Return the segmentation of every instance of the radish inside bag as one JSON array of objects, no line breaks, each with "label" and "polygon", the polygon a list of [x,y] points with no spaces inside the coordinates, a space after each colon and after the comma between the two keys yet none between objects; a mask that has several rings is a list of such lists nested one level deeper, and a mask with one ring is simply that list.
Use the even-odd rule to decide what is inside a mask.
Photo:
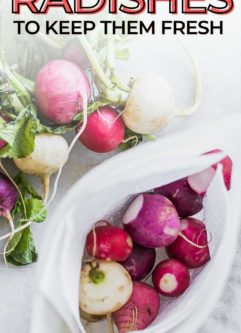
[{"label": "radish inside bag", "polygon": [[[105,219],[113,223],[118,223],[122,217],[127,204],[137,194],[148,191],[203,170],[225,157],[221,153],[199,156],[204,152],[219,148],[231,155],[235,165],[241,166],[240,158],[233,148],[233,139],[229,134],[225,139],[223,130],[228,125],[226,120],[215,126],[216,136],[209,136],[215,130],[210,126],[206,126],[206,134],[203,138],[203,129],[193,129],[159,141],[141,146],[126,153],[119,155],[96,168],[83,177],[67,197],[55,216],[45,243],[51,246],[51,251],[45,249],[45,261],[39,275],[39,284],[34,309],[31,332],[48,331],[48,324],[46,320],[46,313],[51,313],[56,322],[65,322],[68,327],[69,332],[94,332],[103,333],[107,331],[107,321],[86,325],[79,317],[79,281],[82,257],[87,233],[91,230],[95,222]],[[211,256],[211,260],[199,269],[191,270],[191,285],[181,297],[170,299],[161,296],[161,305],[159,314],[152,324],[144,331],[149,333],[156,332],[168,332],[190,316],[193,308],[200,304],[200,299],[211,284],[215,284],[214,274],[217,270],[220,254],[225,255],[225,240],[230,231],[231,218],[236,211],[233,206],[230,212],[229,196],[235,197],[236,203],[240,195],[240,189],[233,187],[229,195],[226,190],[223,179],[221,166],[219,166],[206,194],[204,201],[204,210],[200,213],[212,238],[209,245]],[[232,134],[238,134],[240,130],[235,131],[234,127],[239,123],[234,119],[229,121],[233,129]],[[158,263],[162,258],[166,258],[165,251],[159,251]],[[173,140],[175,146],[171,145],[168,151],[163,148]],[[36,314],[41,305],[46,309],[40,313]],[[196,140],[188,140],[195,134]],[[51,333],[56,333],[61,331],[52,329]]]}]

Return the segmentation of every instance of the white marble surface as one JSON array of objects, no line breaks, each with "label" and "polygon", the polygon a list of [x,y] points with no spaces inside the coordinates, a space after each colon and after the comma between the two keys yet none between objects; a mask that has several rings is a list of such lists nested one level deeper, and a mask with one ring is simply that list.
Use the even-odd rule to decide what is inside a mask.
[{"label": "white marble surface", "polygon": [[[195,36],[187,38],[187,42],[191,46],[200,65],[203,79],[203,101],[199,112],[190,118],[177,120],[161,134],[166,135],[170,132],[182,130],[191,126],[216,119],[229,113],[241,112],[241,28],[240,11],[230,17],[225,18],[226,34],[221,37],[205,37],[199,38]],[[31,304],[34,287],[35,272],[37,264],[31,266],[18,268],[11,266],[7,269],[0,263],[0,333],[28,333],[28,328],[31,312]],[[155,70],[170,82],[176,93],[178,105],[185,105],[191,103],[193,88],[192,74],[189,63],[185,59],[181,50],[177,50],[177,46],[173,40],[160,39],[158,51],[150,54],[147,41],[144,48],[136,48],[133,58],[135,66],[131,69],[135,72]],[[236,254],[232,271],[222,297],[207,321],[198,333],[241,333],[241,318],[240,314],[241,304],[241,282],[240,245]],[[89,152],[78,144],[74,150],[69,162],[64,171],[56,200],[50,211],[50,215],[57,205],[60,199],[77,179],[89,169],[111,155],[100,155]],[[33,227],[38,248],[41,248],[41,244],[48,222]],[[4,232],[7,228],[1,225],[0,232]],[[150,63],[156,65],[150,69]],[[241,243],[241,235],[239,245]]]}]

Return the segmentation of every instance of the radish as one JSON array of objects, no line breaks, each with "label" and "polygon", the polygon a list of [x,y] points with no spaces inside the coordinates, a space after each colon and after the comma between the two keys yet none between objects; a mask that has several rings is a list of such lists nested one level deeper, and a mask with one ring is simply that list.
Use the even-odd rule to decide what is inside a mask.
[{"label": "radish", "polygon": [[137,196],[128,207],[124,215],[123,220],[124,227],[125,229],[136,243],[150,248],[167,246],[173,242],[177,238],[180,227],[180,220],[176,210],[170,200],[163,196],[158,194],[151,194],[145,193]]},{"label": "radish", "polygon": [[141,280],[143,279],[150,273],[154,266],[156,258],[156,250],[153,248],[148,248],[141,246],[137,244],[134,244],[133,250],[129,257],[121,264],[127,269],[133,281],[134,280]]},{"label": "radish", "polygon": [[7,248],[10,241],[14,235],[15,229],[13,220],[11,215],[11,211],[14,207],[16,203],[17,199],[17,192],[16,188],[12,182],[5,176],[1,173],[0,174],[0,217],[3,217],[8,220],[11,229],[11,233],[8,240],[5,245],[3,254],[5,263],[7,266],[6,254]]},{"label": "radish", "polygon": [[15,206],[17,197],[17,191],[15,187],[11,181],[5,176],[1,173],[0,174],[0,216],[1,216],[7,219],[12,228],[14,228],[12,218],[10,213],[14,206]]},{"label": "radish", "polygon": [[178,109],[175,104],[175,97],[172,89],[168,83],[156,74],[147,74],[134,80],[132,88],[127,100],[123,115],[123,119],[127,127],[133,131],[140,134],[149,134],[158,132],[170,124],[173,119],[178,116],[187,116],[193,114],[199,108],[201,101],[201,80],[198,65],[186,46],[181,43],[181,44],[191,61],[195,72],[195,78],[196,88],[194,100],[194,104],[191,106],[183,110]]},{"label": "radish", "polygon": [[192,190],[198,194],[202,194],[201,195],[205,194],[208,189],[209,186],[215,175],[215,169],[212,167],[210,167],[198,173],[192,175],[187,178],[187,181]]},{"label": "radish", "polygon": [[[123,121],[116,110],[108,106],[103,106],[105,107],[100,107],[97,111],[93,112],[88,118],[87,126],[81,135],[79,139],[84,146],[91,150],[95,152],[102,153],[109,152],[115,149],[120,145],[124,138],[125,132],[125,126]],[[76,130],[78,131],[79,126]]]},{"label": "radish", "polygon": [[116,262],[98,261],[93,261],[86,264],[82,267],[80,281],[80,308],[87,313],[95,315],[105,315],[116,311],[126,303],[132,294],[133,286],[130,276],[123,266]]},{"label": "radish", "polygon": [[186,217],[194,215],[201,211],[203,208],[203,196],[193,191],[190,187],[188,183],[187,178],[183,178],[173,182],[155,189],[154,191],[163,195],[167,197],[174,205],[180,217]]},{"label": "radish", "polygon": [[[230,157],[227,154],[227,156],[217,163],[212,166],[216,171],[218,164],[222,164],[222,169],[224,180],[224,182],[228,191],[229,191],[231,187],[231,183],[232,167],[233,163]],[[205,153],[207,154],[219,152],[221,152],[223,151],[219,149],[215,149],[215,150]]]},{"label": "radish", "polygon": [[[218,164],[222,164],[222,171],[225,185],[228,191],[229,189],[230,191],[231,183],[232,165],[232,161],[229,156],[226,156],[226,157],[217,163],[206,169],[198,173],[192,175],[187,178],[188,183],[193,190],[194,191],[199,194],[205,194],[210,184],[214,177]],[[222,152],[221,150],[217,149],[206,153],[204,154],[209,154],[218,152]]]},{"label": "radish", "polygon": [[63,58],[68,61],[75,63],[78,66],[83,70],[90,66],[90,64],[81,45],[81,44],[77,38],[76,38],[69,40],[63,51]]},{"label": "radish", "polygon": [[188,287],[190,283],[190,275],[188,270],[185,265],[178,261],[174,259],[170,259],[162,261],[158,264],[152,274],[152,278],[155,289],[161,294],[165,296],[174,297],[181,296]]},{"label": "radish", "polygon": [[160,299],[158,293],[155,289],[148,285],[144,283],[140,282],[133,282],[133,292],[130,298],[126,304],[119,310],[114,313],[114,319],[118,329],[120,333],[124,333],[138,330],[142,330],[149,326],[154,319],[156,318],[160,308]]},{"label": "radish", "polygon": [[6,142],[4,140],[0,140],[0,149],[1,149],[6,146]]},{"label": "radish", "polygon": [[176,116],[187,116],[196,112],[200,105],[201,101],[201,81],[199,68],[196,61],[186,46],[181,41],[180,43],[192,63],[194,71],[196,88],[195,91],[194,104],[191,106],[183,110],[178,109],[175,105],[175,97],[172,89],[168,83],[156,74],[147,74],[133,81],[133,85],[128,97],[124,111],[123,118],[126,126],[133,131],[140,134],[149,134],[157,132],[166,127]]},{"label": "radish", "polygon": [[70,123],[78,112],[82,111],[90,98],[91,91],[89,82],[86,76],[77,65],[65,60],[53,60],[45,65],[38,73],[35,84],[35,93],[38,105],[44,116],[56,124],[63,124]]},{"label": "radish", "polygon": [[25,173],[30,174],[36,175],[41,177],[43,184],[45,195],[44,201],[46,202],[48,197],[49,189],[49,184],[50,176],[59,170],[66,162],[68,158],[68,145],[66,141],[62,136],[45,133],[43,134],[36,135],[35,140],[35,147],[33,152],[29,156],[22,158],[14,159],[15,164],[19,169]]},{"label": "radish", "polygon": [[175,100],[172,89],[169,84],[156,74],[148,74],[150,75],[145,75],[135,80],[128,98],[126,104],[123,115],[123,119],[126,126],[134,132],[141,134],[147,134],[154,133],[167,126],[176,115]]},{"label": "radish", "polygon": [[179,260],[189,268],[195,268],[199,267],[203,265],[210,260],[210,254],[208,244],[206,227],[204,223],[197,219],[191,218],[181,219],[181,231],[179,237],[170,245],[166,248],[168,256],[175,259]]},{"label": "radish", "polygon": [[87,235],[86,246],[87,251],[89,255],[95,258],[105,260],[112,261],[123,261],[127,259],[131,253],[133,248],[132,240],[126,231],[116,226],[107,225],[105,226],[94,227],[92,231]]}]

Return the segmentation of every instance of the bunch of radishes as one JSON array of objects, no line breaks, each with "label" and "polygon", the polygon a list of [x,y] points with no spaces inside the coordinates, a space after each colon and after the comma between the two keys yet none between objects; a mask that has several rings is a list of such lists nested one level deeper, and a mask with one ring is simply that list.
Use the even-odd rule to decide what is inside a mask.
[{"label": "bunch of radishes", "polygon": [[[206,227],[204,222],[193,216],[203,209],[203,199],[214,174],[217,165],[214,165],[202,172],[155,189],[151,192],[139,194],[128,206],[124,214],[122,221],[124,229],[104,221],[98,222],[89,233],[86,240],[86,249],[89,259],[83,263],[80,284],[80,300],[81,316],[87,320],[97,320],[106,314],[110,320],[111,313],[120,333],[145,329],[156,317],[160,308],[160,294],[167,297],[177,297],[184,293],[189,286],[191,280],[189,270],[200,267],[210,260],[209,243]],[[222,160],[224,182],[229,190],[230,182],[232,167],[232,162],[228,156]],[[156,259],[156,250],[165,247],[169,259],[159,262],[155,267]],[[146,281],[151,273],[152,277],[153,288]]]}]

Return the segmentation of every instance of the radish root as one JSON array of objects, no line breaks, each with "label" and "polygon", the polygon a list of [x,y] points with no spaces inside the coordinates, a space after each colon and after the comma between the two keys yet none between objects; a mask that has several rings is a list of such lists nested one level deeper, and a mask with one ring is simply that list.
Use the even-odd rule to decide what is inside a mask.
[{"label": "radish root", "polygon": [[[212,236],[210,240],[211,241],[206,242],[208,243],[204,245],[200,245],[198,244],[199,240],[199,239],[203,231],[207,231],[204,229],[202,229],[198,237],[197,242],[198,243],[195,243],[190,240],[181,232],[180,231],[179,236],[185,240],[186,242],[195,247],[200,249],[204,249],[204,248],[208,247],[209,244],[212,240]],[[209,233],[210,235],[212,234],[210,233]]]},{"label": "radish root", "polygon": [[110,333],[114,333],[113,322],[112,318],[112,314],[110,313],[109,313],[105,316],[107,317],[108,327],[108,332]]},{"label": "radish root", "polygon": [[48,200],[49,195],[50,181],[50,176],[48,175],[44,175],[46,176],[42,176],[41,178],[43,186],[44,197],[43,200],[44,204],[46,204]]}]

